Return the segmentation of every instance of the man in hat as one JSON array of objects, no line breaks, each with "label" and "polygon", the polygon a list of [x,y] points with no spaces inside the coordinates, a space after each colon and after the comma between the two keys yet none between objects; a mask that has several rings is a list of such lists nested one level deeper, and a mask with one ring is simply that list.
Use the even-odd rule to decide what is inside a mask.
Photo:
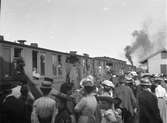
[{"label": "man in hat", "polygon": [[48,81],[43,81],[40,88],[43,93],[43,96],[39,98],[34,102],[33,106],[33,110],[31,115],[31,119],[32,123],[53,123],[55,122],[55,118],[58,112],[58,110],[57,106],[56,101],[49,97],[49,94],[52,88],[51,89],[52,83]]},{"label": "man in hat", "polygon": [[[133,123],[134,117],[136,112],[137,102],[133,92],[131,88],[126,85],[126,81],[124,76],[120,76],[119,79],[119,83],[118,87],[115,88],[115,97],[117,97],[121,99],[121,109],[122,107],[124,109],[123,113],[123,115],[124,123]],[[124,113],[124,111],[125,111],[127,112]]]},{"label": "man in hat", "polygon": [[138,96],[139,110],[139,122],[142,123],[162,123],[162,121],[160,117],[160,113],[158,107],[157,99],[156,96],[151,93],[150,89],[151,83],[149,79],[147,78],[142,78],[141,81],[140,86],[141,84],[142,90],[139,94]]}]

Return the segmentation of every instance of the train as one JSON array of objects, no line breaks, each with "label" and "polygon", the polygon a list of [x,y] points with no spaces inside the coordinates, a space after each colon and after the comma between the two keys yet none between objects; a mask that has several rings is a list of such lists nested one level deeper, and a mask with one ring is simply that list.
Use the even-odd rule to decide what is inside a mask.
[{"label": "train", "polygon": [[[31,43],[30,45],[26,44],[26,40],[10,41],[4,40],[3,36],[0,36],[0,80],[4,78],[4,77],[11,76],[12,72],[12,64],[14,59],[21,57],[25,60],[25,65],[24,69],[27,76],[32,80],[34,79],[34,71],[40,75],[40,78],[49,77],[47,78],[52,78],[54,83],[55,88],[59,88],[61,84],[68,81],[73,82],[74,82],[77,89],[80,86],[79,83],[82,78],[88,75],[92,75],[93,76],[97,79],[109,79],[106,77],[108,77],[112,74],[113,74],[117,75],[122,73],[122,72],[130,70],[132,66],[127,64],[126,61],[121,60],[108,57],[91,57],[87,54],[80,55],[75,51],[70,51],[69,53],[61,52],[49,49],[39,47],[37,43]],[[33,82],[36,84],[40,84],[40,79]]]}]

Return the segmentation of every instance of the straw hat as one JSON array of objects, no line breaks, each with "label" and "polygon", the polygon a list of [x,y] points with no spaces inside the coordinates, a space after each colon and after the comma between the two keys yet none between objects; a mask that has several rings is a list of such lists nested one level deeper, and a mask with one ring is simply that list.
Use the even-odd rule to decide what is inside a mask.
[{"label": "straw hat", "polygon": [[94,78],[91,76],[87,76],[87,77],[82,79],[80,83],[81,88],[82,87],[89,86],[93,87],[94,85]]},{"label": "straw hat", "polygon": [[102,85],[104,85],[114,88],[116,86],[113,84],[114,83],[108,80],[104,80],[102,83]]},{"label": "straw hat", "polygon": [[142,73],[141,76],[142,78],[146,77],[150,77],[153,76],[149,73]]},{"label": "straw hat", "polygon": [[141,81],[140,85],[151,85],[151,83],[149,79],[147,78],[142,78]]}]

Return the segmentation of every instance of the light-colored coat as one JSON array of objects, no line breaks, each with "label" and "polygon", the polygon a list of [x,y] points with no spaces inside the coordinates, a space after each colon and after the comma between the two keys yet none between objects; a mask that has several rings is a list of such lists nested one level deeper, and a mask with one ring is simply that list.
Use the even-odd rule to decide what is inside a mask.
[{"label": "light-colored coat", "polygon": [[95,118],[94,114],[97,108],[97,101],[95,97],[95,96],[92,95],[94,94],[90,94],[90,95],[85,96],[87,97],[83,97],[75,107],[75,109],[76,111],[81,113],[80,117],[79,118],[78,123],[90,123],[89,118],[91,115],[92,120],[95,120]]}]

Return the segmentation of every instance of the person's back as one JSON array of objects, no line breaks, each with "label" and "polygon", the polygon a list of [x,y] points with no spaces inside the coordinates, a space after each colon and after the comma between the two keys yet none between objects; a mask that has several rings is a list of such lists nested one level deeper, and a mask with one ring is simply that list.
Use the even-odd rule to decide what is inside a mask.
[{"label": "person's back", "polygon": [[125,114],[123,117],[124,122],[127,123],[133,123],[134,118],[135,114],[135,111],[137,107],[137,102],[135,97],[131,88],[123,84],[119,85],[121,86],[116,87],[115,92],[115,96],[121,99],[121,108],[124,109],[123,112],[125,111],[127,112],[122,114]]},{"label": "person's back", "polygon": [[[31,106],[27,105],[25,101],[26,100],[21,99],[23,98],[18,98],[18,99],[13,96],[9,96],[11,97],[8,97],[5,101],[3,105],[5,110],[4,112],[6,115],[7,116],[6,119],[9,123],[30,123],[30,116],[31,110]],[[29,113],[29,117],[28,115]]]},{"label": "person's back", "polygon": [[121,105],[122,107],[127,109],[131,114],[132,116],[134,113],[133,107],[136,107],[136,99],[131,88],[125,85],[121,85],[115,89],[115,96],[121,99]]},{"label": "person's back", "polygon": [[34,102],[34,106],[36,106],[36,112],[37,112],[39,117],[44,118],[51,116],[54,110],[53,108],[55,104],[55,101],[49,97],[42,97],[38,99]]},{"label": "person's back", "polygon": [[97,101],[95,97],[96,96],[86,96],[84,99],[86,104],[84,109],[82,111],[83,115],[84,114],[88,113],[89,114],[88,110],[89,111],[94,113],[97,107]]},{"label": "person's back", "polygon": [[[94,117],[95,119],[94,115],[96,111],[97,107],[97,101],[95,96],[89,95],[90,96],[83,97],[80,101],[76,106],[76,107],[74,108],[79,110],[81,115],[80,114],[80,118],[78,122],[81,123],[88,123],[89,117],[93,118],[93,120],[95,120]],[[86,122],[83,122],[84,121]]]},{"label": "person's back", "polygon": [[55,122],[55,118],[57,114],[57,104],[55,100],[50,97],[49,98],[49,94],[52,88],[51,89],[52,83],[48,81],[43,81],[40,88],[43,93],[43,97],[41,97],[36,100],[35,101],[33,105],[33,110],[31,116],[31,123],[53,123]]},{"label": "person's back", "polygon": [[95,113],[97,109],[97,102],[96,98],[94,94],[94,80],[88,77],[87,77],[82,80],[84,81],[81,81],[80,85],[83,86],[85,92],[85,96],[81,98],[81,99],[76,105],[74,109],[76,112],[80,114],[79,116],[78,123],[96,123],[95,114]]},{"label": "person's back", "polygon": [[147,90],[143,90],[139,95],[138,98],[139,104],[140,116],[139,114],[140,118],[140,123],[162,123],[160,116],[159,110],[158,107],[157,100],[156,96],[152,94],[152,93]]}]

